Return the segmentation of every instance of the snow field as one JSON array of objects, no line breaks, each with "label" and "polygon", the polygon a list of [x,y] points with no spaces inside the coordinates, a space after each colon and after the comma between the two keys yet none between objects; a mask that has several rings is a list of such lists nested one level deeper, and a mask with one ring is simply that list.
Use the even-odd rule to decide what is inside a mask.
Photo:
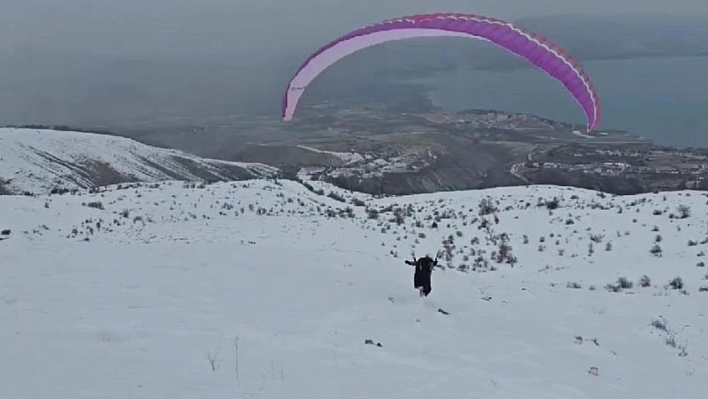
[{"label": "snow field", "polygon": [[[107,188],[102,192],[29,197],[0,197],[0,230],[11,230],[0,246],[0,398],[178,397],[243,398],[508,398],[531,397],[558,398],[704,398],[708,371],[705,307],[708,268],[698,266],[708,233],[706,196],[693,192],[603,198],[593,191],[554,187],[512,188],[376,199],[356,194],[367,206],[357,206],[313,193],[294,181],[251,181],[194,187],[176,182]],[[413,247],[419,257],[443,248],[448,239],[452,260],[440,259],[444,267],[434,271],[432,295],[422,300],[412,286],[412,269],[403,263]],[[516,264],[493,261],[505,234]],[[613,292],[604,287],[625,276],[634,286]],[[480,216],[480,202],[488,197],[497,211]],[[683,288],[674,290],[668,282],[680,275]],[[690,206],[690,215],[682,219],[678,206]],[[649,287],[638,284],[643,274],[652,278]],[[654,244],[661,246],[661,257],[649,252]],[[382,347],[364,343],[368,338]]]}]

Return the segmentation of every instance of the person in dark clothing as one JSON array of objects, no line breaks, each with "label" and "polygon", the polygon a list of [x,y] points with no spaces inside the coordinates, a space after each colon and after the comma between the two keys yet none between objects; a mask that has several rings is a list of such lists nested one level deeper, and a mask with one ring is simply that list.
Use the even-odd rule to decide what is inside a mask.
[{"label": "person in dark clothing", "polygon": [[415,267],[414,278],[414,288],[419,289],[419,296],[428,296],[432,289],[431,284],[431,275],[434,267],[437,266],[438,258],[432,259],[429,255],[417,260],[413,252],[413,261],[406,260],[405,263]]}]

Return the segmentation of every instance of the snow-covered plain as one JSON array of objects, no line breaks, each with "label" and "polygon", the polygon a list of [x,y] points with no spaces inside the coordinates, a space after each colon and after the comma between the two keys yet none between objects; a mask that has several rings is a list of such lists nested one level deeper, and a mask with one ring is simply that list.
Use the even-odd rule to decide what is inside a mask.
[{"label": "snow-covered plain", "polygon": [[[358,206],[313,193],[297,182],[255,181],[211,184],[202,189],[176,182],[107,189],[102,192],[29,197],[0,197],[0,231],[0,269],[0,398],[387,398],[705,398],[708,391],[708,291],[707,268],[699,266],[708,247],[707,200],[703,193],[687,192],[620,197],[602,196],[592,191],[554,187],[521,187],[376,199],[356,194]],[[422,299],[412,287],[412,269],[403,263],[414,247],[418,256],[446,248],[451,255],[433,275],[433,292]],[[605,288],[625,276],[632,288]],[[680,276],[684,285],[673,289],[668,282]],[[496,263],[501,245],[505,258],[517,261]],[[645,288],[639,282],[644,274],[652,280]],[[677,207],[691,207],[683,216]],[[486,197],[492,206],[479,207]]]}]

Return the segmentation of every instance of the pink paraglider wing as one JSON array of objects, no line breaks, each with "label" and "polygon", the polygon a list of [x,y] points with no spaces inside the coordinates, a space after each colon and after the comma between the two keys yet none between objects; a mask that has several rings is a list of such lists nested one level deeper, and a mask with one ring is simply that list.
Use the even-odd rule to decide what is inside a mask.
[{"label": "pink paraglider wing", "polygon": [[488,41],[523,58],[561,83],[582,108],[587,120],[587,131],[593,130],[599,122],[599,100],[591,80],[575,59],[557,45],[539,35],[521,29],[508,22],[472,14],[453,14],[445,13],[408,16],[384,21],[355,30],[325,45],[309,57],[301,66],[291,80],[283,98],[282,113],[283,120],[291,120],[297,105],[306,87],[324,70],[339,60],[359,50],[385,42],[410,38],[444,36],[465,37]]}]

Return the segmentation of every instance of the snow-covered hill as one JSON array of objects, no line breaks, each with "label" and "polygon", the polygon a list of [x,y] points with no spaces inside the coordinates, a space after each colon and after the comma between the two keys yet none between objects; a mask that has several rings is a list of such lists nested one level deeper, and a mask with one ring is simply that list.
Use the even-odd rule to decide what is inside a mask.
[{"label": "snow-covered hill", "polygon": [[205,159],[179,151],[149,146],[127,138],[100,134],[64,131],[8,128],[0,128],[0,190],[12,193],[47,193],[56,188],[71,189],[92,187],[123,182],[173,180],[202,181],[237,180],[275,175],[276,169],[262,164],[228,162]]},{"label": "snow-covered hill", "polygon": [[[252,180],[196,186],[180,182],[112,186],[98,192],[28,197],[0,196],[0,398],[35,398],[406,398],[705,398],[708,369],[708,278],[704,255],[708,247],[708,207],[705,194],[692,191],[616,198],[590,191],[555,187],[522,187],[377,199],[318,186],[311,190],[296,182]],[[421,299],[412,287],[412,269],[403,263],[413,249],[418,256],[442,250],[441,268],[434,272],[432,295]]]}]

